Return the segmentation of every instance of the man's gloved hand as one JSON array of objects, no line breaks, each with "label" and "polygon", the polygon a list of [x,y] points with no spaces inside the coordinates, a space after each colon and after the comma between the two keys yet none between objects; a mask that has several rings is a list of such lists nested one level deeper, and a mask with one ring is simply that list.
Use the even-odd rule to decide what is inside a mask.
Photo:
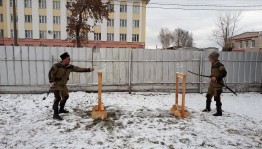
[{"label": "man's gloved hand", "polygon": [[50,84],[50,88],[54,88],[56,85],[56,83],[55,82],[51,82]]}]

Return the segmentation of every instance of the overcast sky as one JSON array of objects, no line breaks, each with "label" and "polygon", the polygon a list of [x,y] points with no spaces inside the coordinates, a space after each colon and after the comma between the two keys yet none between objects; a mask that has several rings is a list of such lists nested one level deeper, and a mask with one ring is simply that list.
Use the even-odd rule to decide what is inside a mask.
[{"label": "overcast sky", "polygon": [[[177,28],[181,28],[190,32],[192,32],[194,41],[194,46],[200,48],[209,47],[211,46],[220,48],[212,39],[212,32],[216,27],[216,23],[217,17],[220,13],[226,11],[210,10],[192,10],[170,9],[160,9],[163,8],[171,8],[194,9],[228,9],[226,10],[246,9],[250,10],[257,9],[256,11],[241,11],[241,19],[238,24],[238,33],[249,31],[262,31],[262,0],[151,0],[147,6],[146,23],[146,48],[153,48],[153,49],[162,47],[158,38],[159,32],[161,28],[167,27],[171,31]],[[159,5],[161,4],[170,4],[168,5]],[[200,5],[209,5],[207,6],[198,6]],[[160,8],[151,8],[153,7],[162,7]]]}]

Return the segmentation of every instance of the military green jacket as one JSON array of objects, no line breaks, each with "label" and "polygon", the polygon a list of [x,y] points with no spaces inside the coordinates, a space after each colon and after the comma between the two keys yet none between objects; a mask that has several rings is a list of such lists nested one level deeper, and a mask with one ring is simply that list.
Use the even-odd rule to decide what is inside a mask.
[{"label": "military green jacket", "polygon": [[71,72],[90,72],[90,69],[88,68],[81,68],[73,65],[67,64],[69,65],[64,65],[60,62],[61,63],[57,63],[52,66],[49,72],[49,82],[55,82],[57,87],[53,88],[54,90],[59,89],[62,87],[65,87],[69,79],[69,76]]},{"label": "military green jacket", "polygon": [[[211,79],[210,83],[210,87],[218,88],[222,88],[224,86],[222,85],[221,84],[224,84],[223,78],[226,77],[227,73],[227,72],[223,64],[218,61],[217,61],[213,63],[212,62],[211,71],[211,76],[212,76],[216,77],[217,81],[212,81]],[[220,84],[218,82],[222,83]]]}]

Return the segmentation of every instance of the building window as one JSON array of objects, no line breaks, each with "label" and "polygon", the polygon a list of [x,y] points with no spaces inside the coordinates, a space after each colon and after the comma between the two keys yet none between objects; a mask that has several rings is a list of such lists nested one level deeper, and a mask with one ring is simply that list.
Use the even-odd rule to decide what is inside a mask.
[{"label": "building window", "polygon": [[132,41],[134,41],[138,42],[139,40],[139,34],[133,34],[132,37]]},{"label": "building window", "polygon": [[0,38],[3,38],[4,36],[4,30],[2,29],[0,29]]},{"label": "building window", "polygon": [[60,1],[53,1],[53,9],[60,9]]},{"label": "building window", "polygon": [[41,9],[46,8],[46,0],[39,0],[39,8],[43,8]]},{"label": "building window", "polygon": [[243,48],[242,40],[241,42],[240,40],[239,47],[239,48]]},{"label": "building window", "polygon": [[45,31],[40,31],[39,33],[39,37],[43,39],[46,39],[47,37],[47,32]]},{"label": "building window", "polygon": [[114,19],[110,19],[108,20],[107,21],[107,26],[114,26]]},{"label": "building window", "polygon": [[251,47],[252,48],[256,47],[255,46],[255,40],[252,40]]},{"label": "building window", "polygon": [[126,41],[126,34],[120,34],[120,41]]},{"label": "building window", "polygon": [[114,4],[109,4],[108,6],[108,10],[113,11],[114,11]]},{"label": "building window", "polygon": [[27,23],[31,23],[32,21],[32,15],[25,15],[25,22]]},{"label": "building window", "polygon": [[101,33],[94,33],[94,40],[101,40]]},{"label": "building window", "polygon": [[[10,16],[11,22],[13,22],[14,18],[12,13]],[[16,23],[18,20],[18,16],[16,16]]]},{"label": "building window", "polygon": [[[14,30],[11,29],[10,32],[11,38],[14,38]],[[19,34],[18,33],[18,29],[17,32],[17,38]]]},{"label": "building window", "polygon": [[114,41],[114,34],[112,33],[107,33],[107,41]]},{"label": "building window", "polygon": [[39,23],[47,23],[47,17],[45,16],[39,16]]},{"label": "building window", "polygon": [[[9,3],[10,7],[13,7],[13,0],[10,0]],[[15,1],[16,3],[16,7],[17,5],[17,0]]]},{"label": "building window", "polygon": [[25,30],[25,38],[32,38],[33,37],[33,33],[32,30]]},{"label": "building window", "polygon": [[0,0],[0,6],[2,6],[2,0]]},{"label": "building window", "polygon": [[24,4],[26,8],[31,8],[32,6],[32,0],[24,0]]},{"label": "building window", "polygon": [[120,5],[120,12],[127,12],[127,5]]},{"label": "building window", "polygon": [[247,44],[245,44],[247,49],[249,47],[248,43],[250,42],[246,41],[245,43]]},{"label": "building window", "polygon": [[133,28],[139,28],[139,20],[133,20]]},{"label": "building window", "polygon": [[53,38],[56,39],[60,39],[61,37],[61,32],[59,31],[54,31],[53,34]]},{"label": "building window", "polygon": [[138,6],[133,6],[133,13],[140,13],[140,7]]},{"label": "building window", "polygon": [[60,16],[53,16],[53,23],[56,24],[60,24]]},{"label": "building window", "polygon": [[127,20],[124,20],[120,19],[120,27],[126,27],[127,25]]},{"label": "building window", "polygon": [[3,22],[3,14],[0,14],[0,22]]}]

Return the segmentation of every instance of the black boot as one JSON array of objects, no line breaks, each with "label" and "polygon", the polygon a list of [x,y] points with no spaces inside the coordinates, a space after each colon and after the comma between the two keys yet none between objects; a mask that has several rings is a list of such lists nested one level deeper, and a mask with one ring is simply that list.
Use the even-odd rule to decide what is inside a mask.
[{"label": "black boot", "polygon": [[68,113],[70,112],[64,109],[66,102],[68,98],[68,96],[67,96],[65,97],[64,98],[60,103],[60,106],[59,113]]},{"label": "black boot", "polygon": [[54,110],[54,112],[53,119],[62,120],[64,120],[59,116],[58,111],[59,110]]},{"label": "black boot", "polygon": [[209,96],[207,94],[206,107],[203,111],[202,109],[202,112],[210,112],[211,110],[210,106],[211,104],[211,99],[207,97]]},{"label": "black boot", "polygon": [[70,112],[64,109],[65,104],[61,103],[60,102],[60,106],[59,113],[68,113]]},{"label": "black boot", "polygon": [[213,113],[213,116],[222,116],[222,111],[221,106],[219,107],[217,107],[217,111],[214,115]]}]

